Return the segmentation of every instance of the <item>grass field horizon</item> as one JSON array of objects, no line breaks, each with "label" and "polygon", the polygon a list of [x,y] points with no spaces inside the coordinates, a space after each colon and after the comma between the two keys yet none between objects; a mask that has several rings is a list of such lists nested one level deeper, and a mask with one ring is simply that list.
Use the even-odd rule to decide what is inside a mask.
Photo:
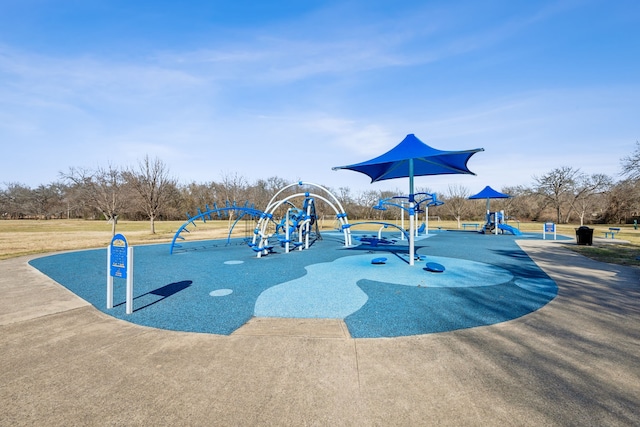
[{"label": "grass field horizon", "polygon": [[[105,247],[110,243],[112,236],[112,225],[104,220],[58,219],[54,220],[0,220],[0,260],[21,256],[73,250],[79,250]],[[596,260],[625,265],[640,266],[640,232],[631,225],[616,225],[599,224],[587,226],[593,229],[594,241],[593,246],[571,245],[571,249]],[[151,234],[149,221],[119,221],[115,232],[125,234],[130,245],[135,245],[171,242],[177,230],[183,225],[185,221],[155,221],[156,234]],[[219,239],[227,238],[230,224],[228,220],[209,220],[205,223],[196,221],[196,226],[189,227],[190,232],[185,234],[187,241]],[[255,221],[240,221],[234,227],[232,237],[252,237],[255,225]],[[523,232],[542,232],[544,224],[539,222],[510,222]],[[457,221],[429,220],[429,229],[459,230]],[[557,234],[575,238],[575,230],[579,224],[557,224]],[[619,227],[621,230],[613,240],[609,238],[605,243],[595,238],[602,238],[609,227]],[[335,230],[338,222],[331,220],[321,220],[319,223],[321,232]],[[359,230],[378,230],[380,226],[375,224],[357,226]],[[406,220],[404,226],[409,227]],[[402,224],[397,220],[397,226]],[[353,223],[361,221],[349,221]]]}]

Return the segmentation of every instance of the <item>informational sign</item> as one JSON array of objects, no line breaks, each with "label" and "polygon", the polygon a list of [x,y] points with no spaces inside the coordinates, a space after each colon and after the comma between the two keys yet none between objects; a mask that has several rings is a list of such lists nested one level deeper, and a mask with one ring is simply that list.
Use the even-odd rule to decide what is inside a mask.
[{"label": "informational sign", "polygon": [[543,229],[543,239],[546,239],[546,234],[549,233],[553,233],[553,238],[555,241],[557,237],[556,230],[556,224],[552,222],[548,222],[544,224]]},{"label": "informational sign", "polygon": [[113,277],[127,279],[128,255],[128,244],[126,238],[121,234],[116,234],[112,239],[110,246],[110,275]]},{"label": "informational sign", "polygon": [[133,248],[129,246],[125,237],[121,234],[116,234],[112,239],[107,251],[107,309],[113,309],[114,282],[114,278],[122,279],[126,279],[126,314],[132,314],[133,310]]}]

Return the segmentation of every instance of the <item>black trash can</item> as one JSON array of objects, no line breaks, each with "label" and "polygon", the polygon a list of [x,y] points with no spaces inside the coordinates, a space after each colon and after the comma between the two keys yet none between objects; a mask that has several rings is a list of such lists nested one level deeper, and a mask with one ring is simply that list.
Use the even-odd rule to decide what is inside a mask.
[{"label": "black trash can", "polygon": [[593,241],[593,229],[586,226],[582,226],[576,229],[576,239],[578,245],[592,245]]}]

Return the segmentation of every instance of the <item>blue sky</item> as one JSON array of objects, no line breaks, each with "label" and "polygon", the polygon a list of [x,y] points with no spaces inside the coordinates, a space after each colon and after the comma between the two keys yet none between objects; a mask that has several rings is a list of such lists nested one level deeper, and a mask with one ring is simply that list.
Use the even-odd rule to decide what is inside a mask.
[{"label": "blue sky", "polygon": [[445,193],[449,185],[466,186],[473,194],[489,184],[496,189],[514,185],[531,185],[534,178],[560,166],[573,166],[588,174],[605,173],[618,179],[621,157],[632,153],[640,136],[640,3],[635,0],[445,1],[258,1],[0,0],[0,144],[0,183],[19,182],[33,187],[55,181],[71,167],[132,166],[147,154],[162,159],[180,183],[217,181],[235,173],[251,182],[276,176],[292,181],[300,179],[337,188],[347,186],[354,191],[407,189],[401,179],[372,184],[364,175],[331,167],[364,161],[390,149],[411,132],[429,145],[442,150],[486,149],[472,157],[468,166],[477,176],[417,177],[415,186]]}]

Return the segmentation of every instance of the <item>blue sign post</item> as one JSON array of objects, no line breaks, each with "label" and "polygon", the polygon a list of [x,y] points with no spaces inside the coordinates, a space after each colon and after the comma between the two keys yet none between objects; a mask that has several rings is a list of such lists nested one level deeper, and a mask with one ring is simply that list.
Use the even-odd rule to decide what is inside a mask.
[{"label": "blue sign post", "polygon": [[131,314],[133,311],[133,248],[129,246],[124,235],[120,234],[116,234],[112,239],[107,252],[107,309],[113,309],[113,281],[114,277],[122,279],[126,279],[126,314]]}]

